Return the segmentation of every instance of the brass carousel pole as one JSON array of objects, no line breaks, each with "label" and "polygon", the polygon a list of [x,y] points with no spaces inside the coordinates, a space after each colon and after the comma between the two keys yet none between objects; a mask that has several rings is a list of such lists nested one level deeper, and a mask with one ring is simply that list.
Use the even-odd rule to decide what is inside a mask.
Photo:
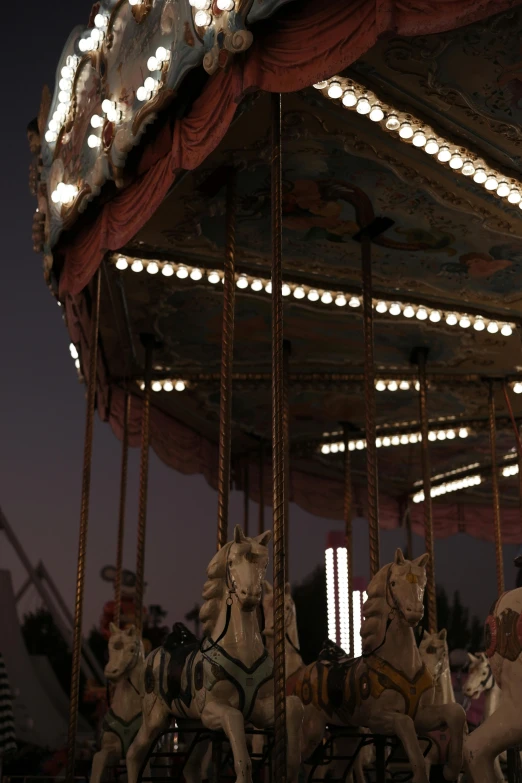
[{"label": "brass carousel pole", "polygon": [[429,633],[435,633],[437,629],[437,615],[434,558],[434,544],[431,487],[431,474],[428,433],[427,394],[426,365],[427,349],[421,348],[416,350],[414,358],[418,365],[420,426],[421,434],[421,455],[424,497],[424,523],[425,545],[429,558],[426,570],[427,574],[427,593],[428,625]]},{"label": "brass carousel pole", "polygon": [[154,344],[154,337],[147,335],[142,337],[145,348],[145,388],[142,406],[141,441],[138,519],[137,555],[136,570],[135,621],[137,631],[141,636],[143,625],[144,576],[147,510],[150,433],[150,409],[151,387],[152,356]]},{"label": "brass carousel pole", "polygon": [[272,158],[271,162],[272,194],[272,450],[274,549],[274,724],[275,743],[274,748],[274,780],[278,783],[287,783],[286,745],[286,685],[285,662],[285,614],[284,610],[286,563],[286,495],[284,422],[284,362],[283,329],[282,266],[282,220],[281,95],[276,93],[271,95],[272,107]]},{"label": "brass carousel pole", "polygon": [[345,447],[344,456],[344,512],[345,534],[345,544],[347,552],[348,584],[349,626],[349,651],[350,657],[354,657],[354,629],[353,606],[353,544],[352,525],[353,503],[351,469],[351,458],[349,448],[349,435],[348,428],[344,427],[344,443]]},{"label": "brass carousel pole", "polygon": [[235,278],[235,227],[237,198],[236,193],[236,171],[231,169],[228,177],[226,200],[226,239],[224,265],[224,292],[222,334],[222,348],[220,386],[219,458],[218,473],[218,521],[217,550],[221,549],[228,541],[228,528],[230,481],[232,411],[232,383],[234,332]]},{"label": "brass carousel pole", "polygon": [[116,627],[120,628],[121,606],[121,589],[125,519],[128,467],[129,429],[129,422],[131,402],[131,395],[127,392],[125,396],[125,406],[124,415],[120,488],[119,517],[117,543],[116,570],[114,589],[115,593],[115,613],[114,622]]},{"label": "brass carousel pole", "polygon": [[250,481],[249,460],[247,455],[244,468],[244,518],[243,529],[245,536],[249,536],[249,485]]},{"label": "brass carousel pole", "polygon": [[86,556],[91,476],[94,416],[96,397],[97,366],[101,283],[101,273],[99,268],[94,279],[91,314],[90,349],[83,464],[79,537],[73,639],[67,754],[66,780],[70,783],[74,781],[79,698],[82,639],[82,627]]},{"label": "brass carousel pole", "polygon": [[284,340],[283,345],[283,394],[284,398],[283,409],[283,434],[285,457],[284,471],[285,489],[285,512],[284,516],[285,522],[285,582],[289,582],[289,530],[290,526],[289,513],[290,481],[290,443],[289,420],[289,359],[291,352],[291,345],[289,341]]},{"label": "brass carousel pole", "polygon": [[264,446],[261,442],[259,452],[259,472],[258,476],[259,482],[259,507],[258,530],[259,535],[264,532]]},{"label": "brass carousel pole", "polygon": [[497,460],[496,441],[496,416],[493,381],[489,380],[489,428],[492,472],[491,476],[493,499],[494,523],[496,558],[497,590],[499,597],[504,591],[504,579],[501,526]]}]

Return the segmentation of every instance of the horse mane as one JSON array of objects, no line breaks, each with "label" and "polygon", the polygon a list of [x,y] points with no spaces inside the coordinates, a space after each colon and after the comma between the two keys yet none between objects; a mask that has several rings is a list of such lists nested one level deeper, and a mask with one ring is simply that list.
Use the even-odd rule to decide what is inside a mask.
[{"label": "horse mane", "polygon": [[203,626],[203,632],[204,636],[210,636],[217,621],[226,589],[226,568],[229,552],[233,542],[229,542],[216,553],[207,568],[207,580],[204,585],[202,595],[204,602],[200,610],[199,616]]},{"label": "horse mane", "polygon": [[390,609],[386,600],[387,580],[389,566],[385,566],[373,577],[369,584],[367,591],[368,597],[363,606],[363,619],[361,625],[361,635],[363,650],[366,652],[372,650],[382,642],[385,630],[385,625]]}]

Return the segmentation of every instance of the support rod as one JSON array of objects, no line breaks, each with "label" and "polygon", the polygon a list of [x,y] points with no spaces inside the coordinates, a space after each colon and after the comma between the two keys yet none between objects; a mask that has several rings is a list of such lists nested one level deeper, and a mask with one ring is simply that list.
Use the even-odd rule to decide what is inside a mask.
[{"label": "support rod", "polygon": [[352,527],[353,505],[353,499],[351,469],[351,456],[348,445],[349,441],[349,432],[347,428],[344,429],[344,441],[345,445],[344,458],[344,509],[345,537],[345,544],[347,552],[348,584],[349,635],[349,653],[350,657],[354,657],[354,627],[353,604],[353,532]]},{"label": "support rod", "polygon": [[264,445],[261,441],[259,449],[259,472],[258,476],[259,482],[259,507],[258,530],[259,535],[264,532]]},{"label": "support rod", "polygon": [[274,748],[274,780],[278,783],[287,783],[286,744],[286,685],[285,662],[285,592],[286,558],[285,546],[286,536],[286,500],[284,424],[284,373],[282,271],[282,219],[281,94],[272,94],[272,158],[271,162],[272,252],[272,451],[274,548]]},{"label": "support rod", "polygon": [[243,529],[245,536],[249,536],[249,498],[250,486],[249,488],[250,480],[249,459],[247,454],[245,461],[244,468],[244,494],[243,498],[244,504],[244,514]]},{"label": "support rod", "polygon": [[291,353],[291,345],[289,341],[284,340],[283,345],[283,435],[285,458],[284,464],[285,498],[285,511],[284,515],[285,523],[285,582],[289,582],[289,540],[290,530],[289,521],[290,475],[290,438],[289,415],[289,360]]},{"label": "support rod", "polygon": [[431,471],[429,450],[427,405],[426,350],[419,349],[416,354],[416,358],[418,365],[419,387],[419,408],[421,436],[421,456],[424,496],[424,523],[425,545],[429,558],[426,570],[427,574],[427,590],[428,628],[430,633],[434,634],[437,630],[436,592],[435,579],[434,544],[431,487]]},{"label": "support rod", "polygon": [[123,559],[123,553],[125,526],[125,519],[127,486],[129,439],[129,424],[131,400],[131,395],[127,392],[125,396],[125,404],[123,429],[122,452],[120,483],[120,493],[118,527],[116,561],[116,571],[114,587],[115,601],[115,613],[114,622],[117,628],[120,628],[121,606],[121,590]]},{"label": "support rod", "polygon": [[222,332],[222,347],[220,385],[219,457],[218,474],[218,517],[217,550],[221,548],[227,543],[230,487],[232,408],[232,383],[234,332],[235,278],[235,260],[236,242],[235,231],[237,200],[236,189],[236,171],[231,169],[228,177],[226,200],[226,238],[224,268],[224,290]]},{"label": "support rod", "polygon": [[147,510],[150,439],[151,374],[154,339],[151,335],[144,335],[142,339],[145,347],[145,386],[142,404],[140,468],[138,518],[136,569],[135,618],[135,623],[138,634],[141,636],[143,624],[144,587]]},{"label": "support rod", "polygon": [[75,769],[81,662],[83,606],[85,581],[87,540],[90,496],[94,417],[96,398],[99,322],[101,283],[101,272],[99,268],[95,275],[92,290],[91,323],[89,346],[89,361],[84,446],[78,552],[73,635],[73,641],[67,753],[66,779],[69,783],[73,783]]},{"label": "support rod", "polygon": [[496,439],[495,403],[493,382],[489,381],[489,428],[492,471],[491,476],[493,500],[495,544],[496,560],[497,590],[499,597],[504,591],[504,579],[501,526],[500,509],[500,503],[498,479]]}]

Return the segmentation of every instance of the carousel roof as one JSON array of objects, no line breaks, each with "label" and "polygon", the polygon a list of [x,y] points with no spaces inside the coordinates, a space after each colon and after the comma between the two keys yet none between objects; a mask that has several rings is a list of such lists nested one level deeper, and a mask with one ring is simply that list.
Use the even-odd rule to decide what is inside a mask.
[{"label": "carousel roof", "polygon": [[[427,351],[431,466],[438,497],[434,498],[435,534],[445,535],[462,530],[493,538],[488,421],[488,379],[494,378],[498,433],[497,444],[505,540],[521,540],[515,438],[507,399],[517,423],[522,417],[522,371],[520,328],[522,321],[522,182],[519,178],[522,117],[518,36],[511,33],[522,28],[522,8],[511,7],[499,15],[462,27],[429,35],[386,36],[353,63],[321,82],[283,95],[283,255],[286,339],[289,345],[291,466],[291,498],[308,510],[329,517],[342,517],[343,431],[349,432],[358,513],[365,513],[365,453],[360,245],[356,234],[377,216],[389,217],[393,225],[373,242],[376,390],[382,526],[400,525],[410,500],[420,500],[419,410],[415,358],[420,348]],[[258,454],[271,438],[270,161],[270,100],[265,92],[243,96],[232,123],[197,164],[180,166],[153,209],[142,200],[142,218],[117,234],[126,241],[100,240],[105,251],[101,319],[100,411],[120,433],[125,388],[135,395],[131,435],[137,443],[144,361],[142,334],[155,334],[152,443],[162,459],[183,472],[199,471],[216,483],[225,227],[225,187],[231,167],[237,170],[236,275],[233,412],[233,455],[251,466],[250,493],[257,500]],[[47,254],[54,252],[53,276],[65,296],[68,327],[86,368],[90,292],[78,293],[71,284],[72,252],[103,232],[113,194],[105,189],[83,216],[59,203],[47,228]],[[148,165],[157,165],[172,137],[172,108],[156,106],[159,119],[141,139],[141,157],[122,160],[119,173],[109,166],[115,181],[133,171],[135,194],[147,192]],[[47,171],[68,171],[76,142],[71,138],[68,151],[54,155]],[[157,19],[146,49],[159,45],[167,1]],[[267,16],[297,8],[295,3],[258,4]],[[90,176],[102,166],[95,155],[80,161]],[[95,106],[84,94],[83,136]],[[414,527],[421,528],[422,504],[410,503]],[[211,91],[212,81],[191,83],[194,91]],[[269,498],[269,471],[265,470],[265,489]]]}]

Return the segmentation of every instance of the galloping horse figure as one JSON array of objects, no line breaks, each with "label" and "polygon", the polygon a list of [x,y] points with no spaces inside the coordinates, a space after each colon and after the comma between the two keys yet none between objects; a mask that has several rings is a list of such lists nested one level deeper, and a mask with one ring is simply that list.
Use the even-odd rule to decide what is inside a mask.
[{"label": "galloping horse figure", "polygon": [[[522,743],[522,715],[521,708],[522,684],[522,588],[518,588],[504,594],[498,599],[486,621],[486,655],[489,660],[493,677],[501,691],[500,702],[496,710],[476,729],[465,740],[465,759],[467,768],[474,783],[494,783],[498,778],[498,769],[494,760],[507,748]],[[482,666],[482,676],[486,675],[486,668]]]},{"label": "galloping horse figure", "polygon": [[100,783],[107,764],[117,763],[124,758],[142,723],[140,686],[145,668],[143,645],[134,625],[120,631],[114,624],[110,622],[109,659],[104,672],[106,679],[115,685],[110,707],[103,721],[100,750],[93,756],[91,783]]},{"label": "galloping horse figure", "polygon": [[315,663],[304,668],[299,674],[295,689],[305,705],[304,733],[308,755],[322,739],[326,724],[367,727],[371,732],[398,736],[405,750],[413,772],[413,783],[427,783],[426,766],[416,735],[448,726],[450,733],[449,759],[443,770],[446,780],[456,780],[461,769],[465,713],[458,704],[434,705],[433,679],[422,662],[415,640],[413,629],[424,616],[423,598],[426,582],[426,554],[413,561],[406,560],[399,548],[392,563],[382,568],[370,582],[361,631],[364,652],[361,658],[348,658],[331,643]]},{"label": "galloping horse figure", "polygon": [[[208,566],[200,617],[204,625],[204,639],[202,643],[185,644],[182,637],[177,646],[172,643],[154,651],[147,657],[144,677],[143,724],[127,755],[128,783],[137,783],[139,771],[149,747],[169,721],[169,717],[200,719],[207,729],[224,731],[230,741],[237,783],[251,783],[251,760],[248,753],[244,726],[247,721],[260,728],[272,727],[274,722],[273,663],[262,641],[256,610],[259,605],[268,561],[267,545],[271,537],[270,530],[255,538],[246,537],[238,525],[234,533],[234,539],[219,550]],[[297,783],[300,760],[300,737],[303,708],[298,698],[292,696],[287,699],[287,758],[289,783]],[[185,783],[195,783],[200,780],[200,758],[194,757],[190,769],[184,768]],[[207,746],[200,742],[199,753],[204,754]]]}]

